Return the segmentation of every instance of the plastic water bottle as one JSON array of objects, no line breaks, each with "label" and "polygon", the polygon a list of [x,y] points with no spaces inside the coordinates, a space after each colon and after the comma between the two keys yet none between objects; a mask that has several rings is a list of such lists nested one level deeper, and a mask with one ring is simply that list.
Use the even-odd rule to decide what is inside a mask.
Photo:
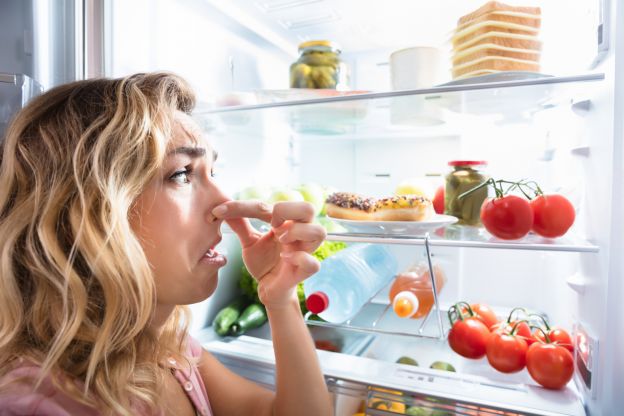
[{"label": "plastic water bottle", "polygon": [[304,288],[307,308],[313,313],[317,314],[326,321],[334,323],[341,323],[352,318],[371,297],[389,283],[397,273],[398,266],[397,259],[387,248],[381,245],[369,244],[361,244],[351,246],[324,260],[319,271],[304,282]]}]

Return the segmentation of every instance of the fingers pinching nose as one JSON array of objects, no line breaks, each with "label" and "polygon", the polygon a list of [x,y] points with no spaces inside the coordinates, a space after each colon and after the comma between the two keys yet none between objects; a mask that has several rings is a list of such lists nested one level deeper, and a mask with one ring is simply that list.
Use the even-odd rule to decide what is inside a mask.
[{"label": "fingers pinching nose", "polygon": [[212,214],[217,218],[224,216],[225,213],[227,212],[228,208],[226,205],[219,205],[212,210]]}]

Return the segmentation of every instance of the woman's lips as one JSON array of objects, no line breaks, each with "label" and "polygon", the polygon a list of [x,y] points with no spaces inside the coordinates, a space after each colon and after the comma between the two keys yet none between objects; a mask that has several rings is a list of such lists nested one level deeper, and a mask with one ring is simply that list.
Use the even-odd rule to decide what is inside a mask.
[{"label": "woman's lips", "polygon": [[223,266],[228,262],[225,256],[219,253],[213,249],[209,249],[204,255],[200,261],[200,262],[213,265],[219,266]]}]

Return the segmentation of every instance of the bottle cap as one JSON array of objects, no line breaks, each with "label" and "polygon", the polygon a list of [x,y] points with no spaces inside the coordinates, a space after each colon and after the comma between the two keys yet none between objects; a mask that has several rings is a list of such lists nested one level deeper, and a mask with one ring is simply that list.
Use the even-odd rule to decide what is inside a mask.
[{"label": "bottle cap", "polygon": [[409,291],[403,291],[394,296],[393,303],[393,308],[397,316],[404,318],[408,318],[414,316],[418,310],[419,300],[413,293]]},{"label": "bottle cap", "polygon": [[450,166],[464,166],[483,165],[487,165],[487,161],[467,160],[452,160],[454,161],[449,161],[448,164]]},{"label": "bottle cap", "polygon": [[321,313],[328,308],[329,304],[329,298],[324,292],[318,291],[309,295],[306,300],[306,305],[309,311],[315,314]]},{"label": "bottle cap", "polygon": [[327,40],[309,40],[311,41],[306,41],[299,44],[298,49],[300,51],[307,48],[320,47],[324,47],[329,48],[338,52],[340,52],[340,48],[338,44],[334,42]]}]

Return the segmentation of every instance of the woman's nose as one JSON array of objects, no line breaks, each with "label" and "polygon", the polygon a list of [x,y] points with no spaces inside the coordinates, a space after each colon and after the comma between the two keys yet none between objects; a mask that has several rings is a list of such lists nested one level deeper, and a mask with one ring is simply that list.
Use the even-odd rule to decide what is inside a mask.
[{"label": "woman's nose", "polygon": [[222,204],[230,200],[232,200],[216,185],[212,187],[209,193],[210,195],[210,200],[208,204],[206,204],[206,212],[205,214],[207,222],[212,223],[220,220],[212,214],[213,209]]}]

